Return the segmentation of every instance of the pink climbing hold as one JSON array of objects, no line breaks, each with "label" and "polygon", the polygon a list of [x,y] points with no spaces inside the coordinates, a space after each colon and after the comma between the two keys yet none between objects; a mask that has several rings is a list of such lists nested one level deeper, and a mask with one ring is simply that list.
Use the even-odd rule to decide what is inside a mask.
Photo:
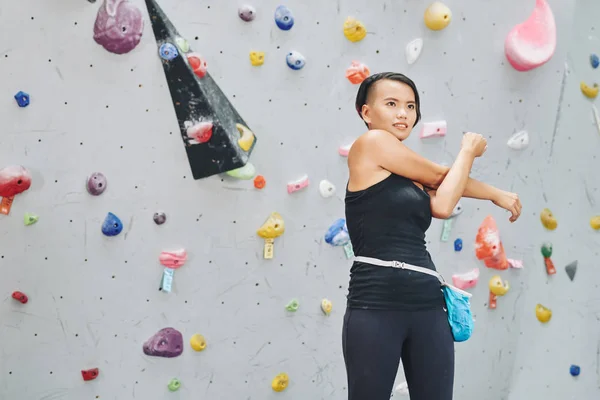
[{"label": "pink climbing hold", "polygon": [[144,25],[142,14],[139,8],[127,0],[105,0],[98,11],[94,27],[94,40],[108,51],[117,54],[122,54],[127,53],[134,49],[140,42]]},{"label": "pink climbing hold", "polygon": [[553,13],[549,5],[546,0],[536,0],[536,4],[534,9],[527,20],[513,27],[507,36],[505,42],[505,56],[513,67],[519,71],[527,71],[538,67],[549,61],[555,52],[557,41],[556,25]]},{"label": "pink climbing hold", "polygon": [[187,253],[185,249],[180,249],[173,251],[162,251],[159,257],[159,260],[161,264],[168,268],[176,269],[184,265],[187,259]]}]

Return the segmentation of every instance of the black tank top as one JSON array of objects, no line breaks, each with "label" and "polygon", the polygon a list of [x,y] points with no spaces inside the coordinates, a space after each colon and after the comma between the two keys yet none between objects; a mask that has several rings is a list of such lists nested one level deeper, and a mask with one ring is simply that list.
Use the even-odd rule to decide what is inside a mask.
[{"label": "black tank top", "polygon": [[[345,209],[347,227],[355,255],[404,262],[414,265],[436,270],[435,266],[425,245],[425,233],[432,221],[429,195],[417,186],[409,179],[392,173],[389,177],[366,189],[351,193],[346,186]],[[416,310],[436,308],[445,304],[439,281],[433,276],[413,271],[385,267],[354,261],[350,271],[350,280],[347,301],[348,307],[357,308]]]}]

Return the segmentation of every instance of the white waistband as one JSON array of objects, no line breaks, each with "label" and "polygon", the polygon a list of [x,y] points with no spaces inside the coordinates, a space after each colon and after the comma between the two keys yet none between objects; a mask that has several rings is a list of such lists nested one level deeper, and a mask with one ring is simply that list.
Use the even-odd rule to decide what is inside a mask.
[{"label": "white waistband", "polygon": [[466,296],[471,297],[472,294],[457,288],[449,284],[444,280],[443,276],[436,271],[426,268],[417,266],[402,262],[396,261],[386,261],[370,257],[360,256],[355,256],[354,259],[356,261],[362,262],[379,266],[388,267],[411,270],[418,272],[424,273],[436,277],[440,281],[441,286],[446,286]]}]

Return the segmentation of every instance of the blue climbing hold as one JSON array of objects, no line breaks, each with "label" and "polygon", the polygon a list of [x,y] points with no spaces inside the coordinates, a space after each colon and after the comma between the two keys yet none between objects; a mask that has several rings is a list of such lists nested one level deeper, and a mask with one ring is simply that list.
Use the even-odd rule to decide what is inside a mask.
[{"label": "blue climbing hold", "polygon": [[334,246],[342,246],[346,244],[350,241],[345,219],[344,218],[340,218],[333,223],[328,229],[324,237],[326,242]]},{"label": "blue climbing hold", "polygon": [[580,373],[580,367],[576,365],[571,365],[570,368],[570,374],[573,376],[578,376]]},{"label": "blue climbing hold", "polygon": [[600,58],[595,54],[591,54],[590,57],[590,62],[593,68],[596,69],[600,64]]},{"label": "blue climbing hold", "polygon": [[113,213],[109,212],[106,217],[102,225],[102,233],[107,236],[115,236],[119,234],[123,229],[123,225],[120,219]]},{"label": "blue climbing hold", "polygon": [[25,107],[29,105],[30,103],[30,95],[22,91],[19,91],[14,97],[20,107]]},{"label": "blue climbing hold", "polygon": [[281,5],[276,8],[274,19],[275,17],[275,22],[280,29],[286,31],[291,29],[294,24],[294,18],[291,11],[285,5]]},{"label": "blue climbing hold", "polygon": [[294,70],[298,70],[304,67],[305,65],[305,59],[303,55],[296,51],[291,51],[291,52],[287,54],[286,59],[287,64],[290,68]]},{"label": "blue climbing hold", "polygon": [[463,244],[462,239],[458,238],[454,241],[454,248],[457,252],[462,250]]},{"label": "blue climbing hold", "polygon": [[170,61],[177,57],[179,54],[177,49],[173,44],[169,43],[165,43],[160,46],[159,51],[160,57],[165,60]]}]

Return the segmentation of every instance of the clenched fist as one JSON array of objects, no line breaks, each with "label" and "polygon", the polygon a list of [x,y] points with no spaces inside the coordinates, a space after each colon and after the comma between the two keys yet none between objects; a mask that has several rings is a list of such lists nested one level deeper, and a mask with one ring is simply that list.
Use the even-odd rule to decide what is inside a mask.
[{"label": "clenched fist", "polygon": [[487,147],[487,142],[485,138],[480,134],[470,132],[466,132],[463,137],[461,145],[461,148],[470,152],[476,157],[480,157],[486,151]]},{"label": "clenched fist", "polygon": [[498,196],[492,200],[495,205],[500,207],[508,211],[512,214],[508,221],[515,222],[519,217],[521,213],[522,206],[519,198],[517,194],[505,191],[500,191]]}]

